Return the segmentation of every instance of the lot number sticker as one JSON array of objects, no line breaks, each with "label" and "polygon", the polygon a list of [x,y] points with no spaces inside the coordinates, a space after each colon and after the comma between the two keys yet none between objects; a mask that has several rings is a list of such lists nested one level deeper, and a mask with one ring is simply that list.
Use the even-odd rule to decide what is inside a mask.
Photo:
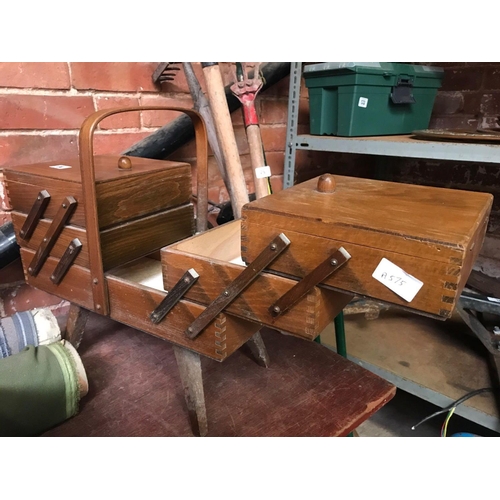
[{"label": "lot number sticker", "polygon": [[423,285],[423,282],[412,276],[385,258],[383,258],[371,276],[408,302],[411,302]]}]

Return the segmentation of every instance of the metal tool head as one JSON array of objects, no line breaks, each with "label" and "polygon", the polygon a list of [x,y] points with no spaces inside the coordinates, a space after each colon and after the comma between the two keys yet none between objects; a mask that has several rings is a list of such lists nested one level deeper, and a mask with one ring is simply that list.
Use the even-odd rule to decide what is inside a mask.
[{"label": "metal tool head", "polygon": [[232,84],[230,88],[234,95],[241,101],[243,100],[245,96],[251,96],[253,100],[264,84],[260,74],[260,62],[253,66],[253,76],[250,77],[251,66],[246,63],[235,63],[233,70],[233,78],[235,83]]},{"label": "metal tool head", "polygon": [[177,73],[181,68],[175,65],[182,64],[178,62],[161,62],[157,67],[152,76],[152,80],[154,84],[160,84],[168,81],[172,81],[176,78]]}]

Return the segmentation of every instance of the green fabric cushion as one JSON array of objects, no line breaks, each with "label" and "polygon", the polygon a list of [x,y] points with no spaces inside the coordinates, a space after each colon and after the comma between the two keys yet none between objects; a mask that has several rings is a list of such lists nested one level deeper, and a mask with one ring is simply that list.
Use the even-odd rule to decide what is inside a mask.
[{"label": "green fabric cushion", "polygon": [[0,359],[0,436],[35,436],[62,422],[77,413],[79,400],[78,380],[74,363],[69,353],[60,342],[46,346],[29,346],[20,352],[4,359]]}]

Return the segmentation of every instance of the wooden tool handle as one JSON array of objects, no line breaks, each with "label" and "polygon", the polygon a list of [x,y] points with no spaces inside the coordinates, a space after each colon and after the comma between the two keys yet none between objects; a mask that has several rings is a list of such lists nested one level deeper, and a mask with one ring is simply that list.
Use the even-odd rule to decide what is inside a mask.
[{"label": "wooden tool handle", "polygon": [[256,168],[265,166],[265,162],[262,142],[259,125],[249,125],[246,130],[253,170],[253,174],[256,198],[256,200],[269,195],[268,184],[267,177],[257,177]]},{"label": "wooden tool handle", "polygon": [[83,191],[89,258],[89,265],[92,277],[94,309],[101,314],[108,315],[109,311],[108,297],[104,277],[97,210],[97,199],[95,183],[93,136],[97,125],[107,117],[120,113],[136,111],[178,111],[186,114],[192,119],[195,131],[197,159],[197,232],[206,231],[207,223],[208,203],[207,199],[208,167],[208,149],[206,128],[203,119],[199,113],[191,109],[181,107],[149,106],[137,106],[125,108],[116,108],[98,111],[92,114],[85,119],[80,129],[79,138],[80,165]]},{"label": "wooden tool handle", "polygon": [[247,189],[233,127],[225,93],[223,81],[218,63],[202,63],[206,84],[208,97],[223,155],[225,160],[228,180],[232,187],[231,189],[233,197],[231,201],[235,220],[241,218],[241,209],[249,200]]}]

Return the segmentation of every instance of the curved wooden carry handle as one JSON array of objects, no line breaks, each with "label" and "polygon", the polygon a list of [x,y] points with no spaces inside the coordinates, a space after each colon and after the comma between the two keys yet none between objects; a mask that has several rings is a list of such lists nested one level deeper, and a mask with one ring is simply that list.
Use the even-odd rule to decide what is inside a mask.
[{"label": "curved wooden carry handle", "polygon": [[208,151],[207,134],[204,122],[201,115],[192,109],[179,107],[149,106],[139,106],[126,108],[116,108],[98,111],[92,114],[85,119],[80,129],[79,138],[79,152],[85,215],[89,257],[89,265],[92,278],[92,287],[94,310],[100,314],[109,315],[109,304],[102,262],[102,257],[97,209],[97,200],[95,179],[93,137],[97,125],[106,118],[119,113],[137,111],[178,111],[186,114],[192,119],[195,131],[197,161],[196,159],[197,175],[197,214],[196,227],[198,232],[206,231],[207,223],[208,203],[207,199],[208,169]]}]

